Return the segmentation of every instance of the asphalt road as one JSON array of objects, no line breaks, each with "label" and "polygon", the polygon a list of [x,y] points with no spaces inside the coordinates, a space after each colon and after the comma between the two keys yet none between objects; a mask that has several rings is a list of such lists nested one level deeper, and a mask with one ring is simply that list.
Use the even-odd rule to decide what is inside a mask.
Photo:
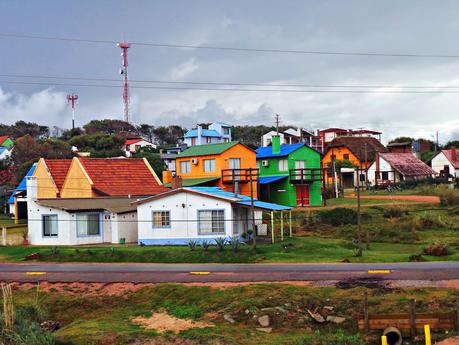
[{"label": "asphalt road", "polygon": [[424,262],[420,263],[358,264],[335,263],[327,264],[155,264],[133,263],[32,263],[0,263],[0,281],[33,282],[39,281],[58,282],[87,282],[112,283],[121,282],[144,283],[177,282],[239,282],[294,281],[340,280],[352,278],[373,278],[395,280],[448,280],[459,279],[459,262]]}]

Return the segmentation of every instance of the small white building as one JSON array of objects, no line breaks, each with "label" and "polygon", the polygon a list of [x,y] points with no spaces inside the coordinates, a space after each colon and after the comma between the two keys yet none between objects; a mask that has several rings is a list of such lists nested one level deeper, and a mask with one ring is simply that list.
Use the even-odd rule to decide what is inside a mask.
[{"label": "small white building", "polygon": [[207,144],[223,143],[232,141],[232,131],[231,133],[232,126],[221,122],[217,122],[209,125],[207,129],[206,129],[199,125],[197,127],[186,132],[183,138],[183,142],[188,146],[202,145]]},{"label": "small white building", "polygon": [[142,148],[145,147],[150,147],[156,149],[157,147],[156,145],[145,140],[141,138],[136,138],[132,139],[127,139],[124,144],[123,147],[124,152],[125,150],[125,155],[126,157],[130,157],[133,155]]},{"label": "small white building", "polygon": [[114,197],[51,199],[36,199],[37,184],[36,177],[27,177],[28,221],[28,240],[31,245],[79,245],[126,242],[125,243],[137,242],[137,217],[136,206],[131,205],[136,199]]},{"label": "small white building", "polygon": [[[202,241],[206,240],[213,244],[215,239],[220,238],[240,237],[251,228],[250,203],[251,201],[249,197],[224,191],[217,187],[190,187],[177,189],[141,200],[136,202],[138,217],[141,220],[138,225],[138,243],[142,245],[185,245],[191,240]],[[255,224],[257,228],[257,234],[262,235],[262,229],[267,228],[262,226],[262,210],[277,211],[290,210],[289,207],[254,200],[254,207],[256,211],[255,218]]]},{"label": "small white building", "polygon": [[418,180],[435,176],[435,171],[422,161],[416,157],[413,153],[378,153],[374,162],[368,167],[368,181],[373,185],[390,182],[395,183],[408,180]]},{"label": "small white building", "polygon": [[439,152],[432,158],[431,163],[432,168],[437,174],[441,176],[459,178],[459,155],[454,147],[453,149],[447,150],[443,150]]},{"label": "small white building", "polygon": [[4,160],[10,157],[12,149],[7,147],[0,147],[0,160]]}]

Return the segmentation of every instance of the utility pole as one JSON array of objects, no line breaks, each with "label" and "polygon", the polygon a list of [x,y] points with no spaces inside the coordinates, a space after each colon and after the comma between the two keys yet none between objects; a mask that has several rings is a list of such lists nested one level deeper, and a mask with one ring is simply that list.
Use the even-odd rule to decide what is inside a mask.
[{"label": "utility pole", "polygon": [[75,105],[77,104],[76,102],[78,99],[78,95],[76,94],[68,94],[67,97],[68,105],[70,102],[72,109],[72,129],[75,129]]},{"label": "utility pole", "polygon": [[253,241],[253,246],[256,251],[256,233],[255,220],[254,201],[253,179],[253,172],[252,168],[249,168],[249,174],[250,192],[251,204],[250,209],[252,221]]},{"label": "utility pole", "polygon": [[437,129],[436,134],[436,141],[435,148],[435,152],[437,152],[439,147],[439,132]]},{"label": "utility pole", "polygon": [[361,247],[362,242],[361,229],[361,209],[360,190],[360,170],[357,166],[356,171],[358,177],[357,180],[357,215],[358,235],[358,245],[360,249]]},{"label": "utility pole", "polygon": [[117,46],[122,49],[122,68],[120,69],[120,73],[123,77],[123,94],[124,116],[124,121],[129,123],[130,121],[129,107],[130,99],[129,93],[128,74],[128,61],[127,56],[128,50],[131,46],[131,44],[123,40],[123,41],[118,43]]},{"label": "utility pole", "polygon": [[279,114],[275,114],[276,128],[277,135],[279,135],[279,130],[280,116]]}]

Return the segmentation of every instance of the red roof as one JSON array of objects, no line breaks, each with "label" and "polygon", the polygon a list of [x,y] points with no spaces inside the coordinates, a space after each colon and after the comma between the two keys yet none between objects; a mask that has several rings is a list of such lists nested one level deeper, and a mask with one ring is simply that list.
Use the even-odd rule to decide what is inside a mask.
[{"label": "red roof", "polygon": [[435,171],[426,164],[411,153],[380,153],[379,156],[389,163],[393,169],[406,176],[423,176],[434,175]]},{"label": "red roof", "polygon": [[56,185],[59,190],[62,188],[64,181],[71,164],[72,160],[70,159],[44,159],[45,163]]},{"label": "red roof", "polygon": [[84,158],[78,158],[87,174],[93,183],[93,189],[104,195],[111,196],[142,196],[153,195],[168,191],[169,189],[160,184],[155,177],[152,172],[143,159],[125,158],[104,158],[100,159]]},{"label": "red roof", "polygon": [[452,151],[451,149],[449,150],[442,150],[442,152],[453,166],[454,166],[455,169],[459,169],[459,151],[456,149],[455,159],[453,159],[452,155]]},{"label": "red roof", "polygon": [[4,143],[9,137],[10,139],[10,136],[8,135],[4,136],[0,136],[0,145]]},{"label": "red roof", "polygon": [[135,139],[128,139],[125,141],[125,145],[129,145],[134,144],[139,142],[144,141],[143,139],[139,138]]}]

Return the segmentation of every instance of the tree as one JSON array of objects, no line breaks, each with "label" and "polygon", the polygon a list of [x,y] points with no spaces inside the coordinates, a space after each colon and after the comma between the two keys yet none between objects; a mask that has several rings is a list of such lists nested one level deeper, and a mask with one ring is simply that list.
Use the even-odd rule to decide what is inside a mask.
[{"label": "tree", "polygon": [[444,147],[446,149],[451,149],[452,147],[459,148],[459,140],[452,140],[448,141]]},{"label": "tree", "polygon": [[79,151],[90,152],[91,157],[113,157],[124,156],[124,153],[121,149],[125,141],[125,137],[118,135],[112,135],[99,133],[97,134],[88,134],[78,135],[73,137],[69,140],[69,144],[78,148]]},{"label": "tree", "polygon": [[167,169],[166,165],[162,159],[161,160],[160,154],[155,152],[153,148],[147,147],[143,147],[137,152],[133,155],[133,158],[146,158],[153,169],[160,179],[162,176],[162,172]]},{"label": "tree", "polygon": [[153,133],[157,140],[157,142],[161,145],[167,145],[176,144],[179,138],[183,137],[184,134],[186,130],[180,126],[176,125],[172,125],[170,126],[162,126],[154,128]]},{"label": "tree", "polygon": [[28,135],[35,139],[45,138],[49,136],[49,127],[45,126],[38,125],[37,123],[27,122],[21,120],[10,126],[2,124],[0,126],[0,135],[9,135],[14,138],[18,138],[23,136]]},{"label": "tree", "polygon": [[154,137],[154,126],[147,124],[141,124],[137,126],[136,129],[139,135],[149,142],[152,143],[153,143]]},{"label": "tree", "polygon": [[402,136],[393,139],[389,141],[389,144],[396,143],[400,143],[411,142],[415,141],[415,139],[411,137],[408,137]]},{"label": "tree", "polygon": [[238,141],[248,146],[249,147],[254,149],[259,147],[261,142],[261,137],[265,134],[270,131],[275,130],[275,127],[270,127],[262,125],[255,126],[236,126],[232,128],[232,137],[234,141]]},{"label": "tree", "polygon": [[94,134],[98,133],[109,134],[115,134],[123,132],[136,133],[136,128],[132,125],[125,121],[108,119],[102,120],[93,120],[83,126],[84,130],[85,130],[86,134]]},{"label": "tree", "polygon": [[82,128],[78,127],[75,127],[77,128],[65,130],[60,138],[61,140],[68,141],[75,136],[81,135],[84,134],[84,130]]}]

